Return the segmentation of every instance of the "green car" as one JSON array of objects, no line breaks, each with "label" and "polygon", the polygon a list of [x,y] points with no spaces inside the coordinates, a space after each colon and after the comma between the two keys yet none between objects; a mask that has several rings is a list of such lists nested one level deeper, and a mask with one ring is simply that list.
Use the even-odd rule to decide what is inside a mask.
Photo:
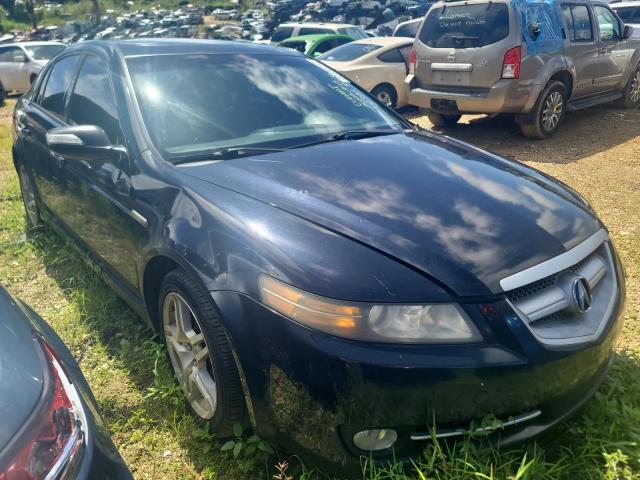
[{"label": "green car", "polygon": [[339,34],[311,34],[288,38],[277,45],[297,50],[306,55],[312,57],[317,57],[337,47],[355,40],[354,38],[347,35]]}]

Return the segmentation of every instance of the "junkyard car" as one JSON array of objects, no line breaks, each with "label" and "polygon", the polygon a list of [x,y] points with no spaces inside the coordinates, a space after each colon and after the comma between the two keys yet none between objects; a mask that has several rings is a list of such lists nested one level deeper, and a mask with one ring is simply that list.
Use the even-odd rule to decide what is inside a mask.
[{"label": "junkyard car", "polygon": [[67,45],[57,42],[24,42],[22,43],[4,44],[0,45],[0,81],[5,91],[23,92],[27,91],[39,73],[49,60],[62,51]]},{"label": "junkyard car", "polygon": [[96,402],[75,360],[60,339],[44,321],[26,305],[10,296],[0,285],[0,412],[2,423],[0,430],[0,479],[6,480],[76,479],[80,480],[107,479],[119,480],[132,478],[128,470],[113,444],[99,414]]},{"label": "junkyard car", "polygon": [[412,70],[407,78],[410,103],[428,109],[430,120],[437,126],[451,125],[458,121],[462,113],[513,114],[524,135],[533,138],[546,138],[556,131],[566,112],[616,100],[624,107],[633,108],[640,106],[640,39],[632,38],[633,28],[623,23],[605,2],[594,1],[560,0],[537,2],[525,0],[498,0],[473,2],[440,2],[432,7],[422,23],[414,43],[415,52]]},{"label": "junkyard car", "polygon": [[235,42],[133,40],[120,42],[85,42],[72,46],[44,71],[32,89],[16,103],[13,154],[31,224],[47,221],[82,249],[126,301],[161,333],[176,375],[195,414],[223,438],[238,421],[260,435],[307,456],[341,465],[368,454],[383,458],[418,451],[432,436],[459,436],[488,413],[497,416],[495,439],[507,444],[537,435],[575,411],[598,388],[612,357],[612,345],[620,328],[625,286],[617,254],[604,226],[577,192],[531,168],[415,127],[322,63],[289,49]]},{"label": "junkyard car", "polygon": [[409,50],[413,42],[412,39],[397,37],[373,37],[373,38],[356,41],[339,47],[317,58],[368,91],[381,102],[393,108],[401,107],[407,104],[404,81],[408,71]]},{"label": "junkyard car", "polygon": [[312,35],[306,35],[290,38],[283,41],[278,44],[279,46],[296,50],[310,57],[317,57],[337,47],[353,41],[352,37],[346,35],[330,34],[316,34]]},{"label": "junkyard car", "polygon": [[328,23],[317,23],[309,22],[297,23],[289,22],[280,24],[274,31],[271,37],[271,43],[278,43],[292,37],[311,35],[328,34],[336,34],[347,35],[355,39],[367,38],[367,35],[362,28],[350,24]]}]

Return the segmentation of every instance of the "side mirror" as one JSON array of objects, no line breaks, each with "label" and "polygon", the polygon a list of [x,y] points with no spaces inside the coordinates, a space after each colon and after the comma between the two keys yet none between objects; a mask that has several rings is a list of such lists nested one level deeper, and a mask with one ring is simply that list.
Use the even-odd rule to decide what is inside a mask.
[{"label": "side mirror", "polygon": [[633,27],[629,25],[625,25],[623,31],[623,39],[627,39],[631,37],[633,35],[634,29]]},{"label": "side mirror", "polygon": [[91,125],[75,125],[77,126],[60,127],[49,130],[46,134],[46,142],[48,147],[54,152],[67,159],[84,160],[88,162],[107,162],[117,159],[122,153],[122,148],[113,145],[103,129],[97,126]]}]

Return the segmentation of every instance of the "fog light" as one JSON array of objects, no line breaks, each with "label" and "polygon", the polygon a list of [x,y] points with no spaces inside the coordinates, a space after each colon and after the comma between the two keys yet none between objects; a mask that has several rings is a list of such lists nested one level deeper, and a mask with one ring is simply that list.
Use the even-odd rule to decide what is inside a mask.
[{"label": "fog light", "polygon": [[355,446],[362,450],[371,451],[376,451],[388,449],[394,444],[397,439],[397,434],[395,430],[387,429],[374,429],[372,430],[366,430],[356,433],[353,438],[353,442]]}]

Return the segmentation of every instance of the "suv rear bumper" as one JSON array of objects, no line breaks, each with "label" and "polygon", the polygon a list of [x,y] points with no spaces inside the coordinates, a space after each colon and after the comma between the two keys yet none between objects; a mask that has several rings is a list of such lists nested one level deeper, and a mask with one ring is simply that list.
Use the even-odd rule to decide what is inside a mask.
[{"label": "suv rear bumper", "polygon": [[409,104],[428,109],[440,113],[450,114],[463,113],[475,113],[484,114],[503,113],[526,114],[532,110],[538,97],[544,85],[526,84],[512,80],[500,80],[491,88],[456,87],[446,86],[434,86],[426,88],[416,88],[414,75],[408,75],[404,81],[407,88]]}]

